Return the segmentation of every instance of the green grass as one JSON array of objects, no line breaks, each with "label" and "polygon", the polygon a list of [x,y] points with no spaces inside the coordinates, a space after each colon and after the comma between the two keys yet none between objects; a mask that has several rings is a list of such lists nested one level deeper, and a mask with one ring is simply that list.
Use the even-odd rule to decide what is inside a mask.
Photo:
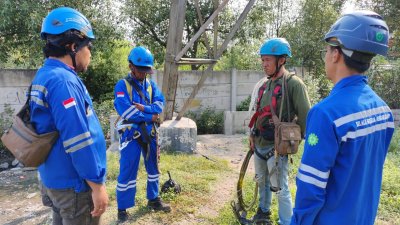
[{"label": "green grass", "polygon": [[[204,205],[210,200],[209,195],[213,187],[217,184],[218,180],[227,173],[232,173],[232,169],[228,165],[227,161],[218,159],[214,162],[195,155],[182,154],[162,153],[161,158],[160,168],[162,175],[160,181],[160,187],[168,178],[167,171],[170,171],[173,179],[181,185],[182,191],[180,194],[168,193],[161,196],[164,200],[170,204],[174,211],[168,214],[162,213],[151,213],[152,220],[158,221],[162,224],[167,224],[173,221],[178,221],[194,213],[199,206]],[[119,171],[119,154],[108,152],[108,162],[107,189],[110,199],[110,207],[105,217],[106,224],[116,224],[116,205],[115,192],[116,182]],[[146,195],[146,183],[147,177],[142,157],[138,175],[137,183],[136,206],[128,211],[132,214],[132,223],[150,213],[146,206],[147,202]]]}]

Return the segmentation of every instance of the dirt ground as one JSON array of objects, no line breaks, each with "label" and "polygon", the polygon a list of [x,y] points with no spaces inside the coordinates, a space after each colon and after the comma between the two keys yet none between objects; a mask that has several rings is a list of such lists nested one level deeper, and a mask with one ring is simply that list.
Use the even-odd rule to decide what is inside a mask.
[{"label": "dirt ground", "polygon": [[[9,225],[40,225],[51,224],[51,209],[42,205],[37,183],[37,171],[26,169],[13,169],[0,172],[0,224]],[[215,158],[221,158],[227,160],[233,169],[232,173],[222,179],[214,189],[218,190],[218,196],[212,197],[207,205],[203,205],[190,216],[181,221],[176,221],[172,224],[197,224],[201,223],[201,218],[218,216],[218,211],[225,205],[227,200],[231,200],[233,195],[241,164],[246,154],[243,142],[244,135],[234,135],[230,136],[220,135],[199,135],[198,138],[196,153],[213,160]],[[136,224],[157,224],[150,216],[139,219]],[[108,210],[104,216],[105,218],[116,217],[114,210]],[[254,168],[250,164],[248,168]],[[217,192],[210,192],[216,194]]]}]

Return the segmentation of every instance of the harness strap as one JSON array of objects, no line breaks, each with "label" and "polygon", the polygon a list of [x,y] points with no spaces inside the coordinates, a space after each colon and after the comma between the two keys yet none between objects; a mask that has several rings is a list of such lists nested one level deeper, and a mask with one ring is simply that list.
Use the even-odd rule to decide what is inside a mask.
[{"label": "harness strap", "polygon": [[[264,107],[260,109],[260,102],[263,94],[266,88],[266,84],[268,83],[266,83],[260,88],[259,92],[259,96],[258,96],[256,112],[253,115],[249,123],[248,127],[251,128],[255,125],[254,124],[258,118],[263,118],[267,116],[272,116],[272,114],[271,105],[267,105]],[[277,105],[277,97],[279,94],[281,89],[281,85],[277,85],[273,90],[271,100],[272,106],[276,111]]]},{"label": "harness strap", "polygon": [[258,148],[254,148],[254,151],[257,156],[262,159],[266,161],[268,161],[273,155],[274,157],[274,152],[275,152],[273,148],[268,152],[265,156],[260,153],[257,149]]},{"label": "harness strap", "polygon": [[[139,144],[140,144],[144,152],[145,151],[146,153],[146,159],[148,159],[150,151],[150,144],[151,140],[149,132],[147,130],[146,123],[144,122],[142,122],[138,124],[141,132],[142,138],[138,138],[137,140]],[[148,102],[140,87],[134,82],[130,76],[129,74],[125,79],[138,93],[143,100],[144,100],[146,104],[149,104],[149,100]]]}]

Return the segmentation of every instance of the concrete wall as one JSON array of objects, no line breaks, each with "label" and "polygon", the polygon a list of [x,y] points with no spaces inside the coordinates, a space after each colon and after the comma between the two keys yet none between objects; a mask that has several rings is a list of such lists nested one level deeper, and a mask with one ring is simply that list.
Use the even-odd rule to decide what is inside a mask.
[{"label": "concrete wall", "polygon": [[[214,108],[218,111],[235,111],[238,104],[248,97],[251,93],[255,84],[264,76],[264,72],[254,71],[241,71],[234,70],[230,71],[220,71],[214,72],[208,76],[203,87],[199,91],[192,103],[189,109],[191,111],[197,111],[209,107]],[[177,111],[183,106],[184,102],[190,95],[202,75],[202,71],[182,71],[179,73],[178,88],[176,94],[176,102],[175,106]],[[157,73],[153,74],[152,79],[156,81],[160,88],[162,87],[162,83],[163,75],[162,71],[157,71]]]},{"label": "concrete wall", "polygon": [[[234,71],[222,71],[214,72],[208,76],[203,87],[202,87],[193,101],[189,110],[194,111],[198,111],[207,107],[214,108],[219,111],[232,111],[236,110],[236,105],[238,104],[249,96],[255,83],[265,75],[261,72],[253,71]],[[0,69],[0,112],[4,112],[4,104],[10,104],[12,108],[18,109],[26,102],[25,93],[29,85],[35,74],[36,70],[8,70]],[[176,95],[176,109],[178,110],[183,106],[184,102],[190,95],[194,87],[202,75],[202,71],[182,71],[179,75],[178,87]],[[163,71],[157,71],[152,76],[153,80],[162,88]]]},{"label": "concrete wall", "polygon": [[[226,122],[225,125],[225,133],[242,133],[247,132],[247,125],[250,119],[247,112],[231,112],[236,110],[236,105],[249,96],[256,82],[264,76],[263,72],[253,71],[239,71],[234,70],[230,71],[222,71],[214,72],[208,76],[204,85],[195,98],[189,110],[196,111],[209,107],[215,108],[219,111],[230,111],[225,113]],[[18,110],[25,103],[26,99],[25,93],[29,85],[35,74],[36,70],[10,70],[0,69],[0,113],[4,111],[4,104],[10,104],[13,109]],[[188,97],[202,75],[202,71],[180,71],[176,99],[176,108],[179,110]],[[162,88],[163,71],[157,71],[152,76],[153,80]],[[400,110],[393,110],[396,126],[400,126]]]},{"label": "concrete wall", "polygon": [[224,134],[229,135],[240,133],[248,133],[249,131],[248,125],[250,121],[251,117],[247,111],[225,111],[224,114]]},{"label": "concrete wall", "polygon": [[0,69],[0,113],[4,111],[4,105],[9,104],[15,111],[19,110],[26,100],[26,93],[29,86],[37,70],[24,70],[18,69],[12,70]]}]

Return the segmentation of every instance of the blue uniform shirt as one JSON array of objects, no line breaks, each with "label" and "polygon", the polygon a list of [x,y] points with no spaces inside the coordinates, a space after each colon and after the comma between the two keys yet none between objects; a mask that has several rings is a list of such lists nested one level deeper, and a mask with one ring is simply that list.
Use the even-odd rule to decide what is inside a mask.
[{"label": "blue uniform shirt", "polygon": [[94,111],[91,99],[85,86],[77,75],[75,71],[65,64],[58,60],[52,59],[46,59],[43,67],[39,69],[32,83],[30,106],[31,112],[31,121],[36,130],[40,134],[57,130],[60,136],[53,146],[47,160],[39,167],[40,179],[47,188],[56,189],[67,189],[72,188],[77,192],[87,191],[89,187],[85,180],[91,181],[95,183],[104,183],[106,172],[106,147],[105,140],[100,123]]},{"label": "blue uniform shirt", "polygon": [[296,180],[297,190],[294,212],[291,224],[310,225],[314,224],[333,225],[341,224],[364,225],[374,224],[380,195],[383,165],[394,129],[393,116],[390,109],[385,103],[367,84],[367,77],[359,75],[354,75],[343,79],[336,84],[329,96],[311,109],[308,115],[306,126],[306,138],[303,155]]}]

